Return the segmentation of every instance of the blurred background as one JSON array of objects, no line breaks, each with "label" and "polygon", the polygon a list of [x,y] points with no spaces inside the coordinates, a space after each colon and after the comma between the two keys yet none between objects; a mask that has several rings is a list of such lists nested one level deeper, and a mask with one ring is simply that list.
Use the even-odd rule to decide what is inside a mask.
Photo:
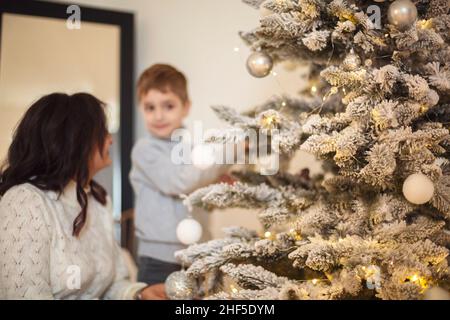
[{"label": "blurred background", "polygon": [[[202,121],[204,129],[221,128],[226,125],[218,120],[210,108],[211,105],[227,105],[242,111],[261,103],[275,95],[285,94],[294,95],[307,85],[302,76],[307,71],[304,66],[282,65],[275,66],[271,75],[261,79],[254,78],[246,71],[245,62],[250,52],[238,36],[238,32],[249,30],[257,26],[261,13],[238,0],[79,0],[74,3],[59,0],[50,2],[67,5],[76,4],[81,5],[81,28],[72,30],[67,28],[64,20],[41,17],[33,17],[6,13],[2,15],[0,66],[0,155],[3,159],[8,146],[12,131],[21,115],[32,102],[44,94],[56,91],[74,92],[79,91],[91,92],[110,105],[110,127],[116,141],[113,151],[115,166],[104,172],[98,178],[113,197],[115,214],[118,222],[122,212],[128,208],[121,201],[121,193],[131,191],[122,186],[126,161],[118,143],[123,137],[123,113],[131,115],[131,137],[132,143],[147,133],[139,116],[135,98],[130,105],[123,105],[120,95],[122,82],[126,77],[120,63],[120,48],[124,49],[120,39],[120,26],[101,23],[83,21],[83,7],[124,12],[134,15],[134,47],[125,48],[133,55],[132,75],[133,87],[139,74],[153,63],[169,63],[184,72],[189,82],[189,91],[193,106],[185,125],[191,129],[195,121]],[[212,212],[209,227],[213,237],[220,237],[222,226],[239,225],[260,230],[255,211],[229,209]],[[301,168],[309,167],[313,175],[320,170],[320,166],[311,155],[300,152],[295,156],[290,168],[290,172],[298,172]]]}]

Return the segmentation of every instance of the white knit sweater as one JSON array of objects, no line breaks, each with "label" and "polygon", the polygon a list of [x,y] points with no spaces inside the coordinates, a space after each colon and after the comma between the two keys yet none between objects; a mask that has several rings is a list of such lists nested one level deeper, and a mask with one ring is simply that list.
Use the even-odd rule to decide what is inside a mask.
[{"label": "white knit sweater", "polygon": [[7,191],[0,201],[0,299],[131,299],[136,291],[144,287],[145,283],[134,283],[128,280],[128,271],[119,247],[114,238],[113,231],[113,222],[110,199],[105,207],[89,195],[86,223],[77,239],[72,234],[73,221],[80,211],[76,196],[75,182],[70,182],[60,197],[54,191],[43,191],[30,184],[24,184],[16,186]]}]

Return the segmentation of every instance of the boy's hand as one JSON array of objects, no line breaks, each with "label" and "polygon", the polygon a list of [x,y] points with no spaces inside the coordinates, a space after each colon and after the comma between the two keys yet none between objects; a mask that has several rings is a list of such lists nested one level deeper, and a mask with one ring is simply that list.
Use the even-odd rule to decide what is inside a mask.
[{"label": "boy's hand", "polygon": [[164,283],[159,283],[161,284],[157,284],[146,287],[141,293],[142,300],[168,300],[168,297],[166,296]]},{"label": "boy's hand", "polygon": [[220,176],[218,181],[222,183],[226,183],[231,185],[235,183],[236,181],[236,180],[232,178],[229,174],[224,174]]}]

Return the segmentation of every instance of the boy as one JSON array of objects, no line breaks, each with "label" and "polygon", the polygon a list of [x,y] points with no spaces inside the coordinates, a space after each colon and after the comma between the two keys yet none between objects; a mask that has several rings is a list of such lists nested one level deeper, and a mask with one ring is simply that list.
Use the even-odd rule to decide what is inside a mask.
[{"label": "boy", "polygon": [[[138,262],[139,268],[138,279],[149,284],[164,282],[169,274],[180,269],[174,257],[174,251],[185,248],[176,238],[176,225],[189,214],[178,195],[187,194],[198,188],[216,181],[219,176],[224,173],[228,166],[214,166],[207,170],[203,170],[187,164],[174,164],[171,160],[171,150],[179,142],[171,140],[171,135],[175,129],[181,128],[183,119],[188,115],[191,105],[187,90],[187,80],[183,74],[170,65],[156,64],[144,71],[138,80],[137,89],[140,110],[144,119],[149,134],[134,145],[132,152],[132,168],[130,174],[130,180],[134,190],[136,198],[135,215],[136,235],[138,239]],[[196,219],[204,223],[206,219],[206,212],[200,217],[196,215]]]}]

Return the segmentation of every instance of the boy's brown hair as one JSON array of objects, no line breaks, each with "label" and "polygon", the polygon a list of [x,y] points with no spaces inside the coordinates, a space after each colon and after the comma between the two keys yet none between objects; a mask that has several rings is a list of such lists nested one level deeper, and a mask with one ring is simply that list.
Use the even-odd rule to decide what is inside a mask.
[{"label": "boy's brown hair", "polygon": [[178,96],[184,104],[189,100],[187,89],[187,80],[183,73],[172,66],[165,64],[154,64],[143,72],[140,76],[137,85],[137,92],[139,101],[150,89],[155,89],[162,92],[166,92],[170,90]]}]

